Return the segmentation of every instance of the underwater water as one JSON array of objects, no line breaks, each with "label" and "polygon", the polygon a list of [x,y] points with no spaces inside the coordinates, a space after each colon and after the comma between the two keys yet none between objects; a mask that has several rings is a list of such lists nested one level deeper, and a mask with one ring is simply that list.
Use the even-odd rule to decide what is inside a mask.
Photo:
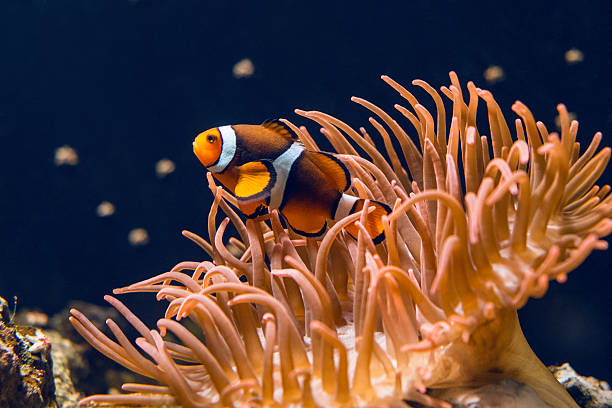
[{"label": "underwater water", "polygon": [[[302,125],[308,123],[293,113],[294,107],[328,112],[355,126],[367,124],[368,113],[348,99],[353,95],[364,97],[391,111],[399,97],[378,78],[383,73],[408,86],[413,78],[423,79],[436,87],[449,84],[448,70],[455,70],[463,82],[470,80],[491,91],[509,119],[515,117],[508,107],[518,98],[553,130],[557,103],[563,102],[580,122],[578,141],[588,141],[596,131],[604,132],[603,145],[609,146],[612,129],[612,56],[608,51],[612,2],[590,2],[578,8],[571,2],[477,2],[468,8],[458,1],[441,2],[415,1],[408,5],[282,1],[272,3],[133,0],[3,0],[0,4],[0,135],[3,149],[0,178],[0,297],[19,296],[19,307],[38,308],[52,315],[74,298],[102,304],[102,296],[111,290],[167,270],[180,260],[205,258],[205,253],[179,234],[184,228],[204,235],[212,196],[205,183],[204,171],[192,152],[191,143],[196,133],[216,125],[259,122],[281,116]],[[579,373],[611,380],[610,362],[612,342],[610,252],[595,252],[561,285],[553,283],[543,300],[530,300],[520,314],[523,330],[533,349],[546,365],[569,361]],[[131,296],[130,303],[146,319],[156,316],[150,297]],[[174,162],[175,170],[163,177],[156,174],[156,163],[165,158]],[[496,82],[484,78],[490,66],[502,67],[504,77]],[[113,203],[115,213],[102,217],[96,211],[103,201]],[[138,232],[130,235],[143,245],[129,243],[130,230],[146,229],[148,242],[138,241]],[[75,165],[71,150],[55,151],[62,146],[71,146],[79,157]],[[247,57],[255,68],[250,76],[248,62],[232,69]],[[611,183],[609,169],[597,184]]]}]

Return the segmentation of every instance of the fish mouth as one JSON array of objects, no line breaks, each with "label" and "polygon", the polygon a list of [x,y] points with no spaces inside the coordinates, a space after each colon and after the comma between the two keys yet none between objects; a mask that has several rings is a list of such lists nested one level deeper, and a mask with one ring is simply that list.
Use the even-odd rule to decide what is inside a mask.
[{"label": "fish mouth", "polygon": [[196,155],[196,156],[200,157],[200,151],[199,147],[198,138],[201,136],[197,136],[194,140],[192,144],[193,146],[193,150]]},{"label": "fish mouth", "polygon": [[205,153],[204,155],[205,150],[202,149],[202,136],[201,134],[197,136],[196,137],[192,143],[193,147],[193,151],[196,156],[201,163],[205,166]]}]

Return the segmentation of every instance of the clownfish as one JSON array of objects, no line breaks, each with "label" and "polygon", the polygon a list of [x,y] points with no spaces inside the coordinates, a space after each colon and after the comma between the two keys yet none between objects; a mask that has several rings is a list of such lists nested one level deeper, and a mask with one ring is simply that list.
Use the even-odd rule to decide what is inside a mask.
[{"label": "clownfish", "polygon": [[[319,237],[327,230],[327,220],[337,221],[364,208],[365,200],[345,193],[350,186],[350,175],[345,165],[331,153],[311,151],[305,148],[291,128],[279,120],[271,120],[259,125],[230,125],[212,128],[198,134],[193,143],[194,153],[207,170],[236,197],[241,211],[250,218],[262,215],[266,208],[278,209],[290,227],[299,234],[309,237]],[[390,213],[390,206],[377,201],[369,201],[375,208],[368,216],[366,228],[376,244],[384,239],[382,216]],[[354,223],[345,228],[353,237],[357,236],[358,228]]]}]

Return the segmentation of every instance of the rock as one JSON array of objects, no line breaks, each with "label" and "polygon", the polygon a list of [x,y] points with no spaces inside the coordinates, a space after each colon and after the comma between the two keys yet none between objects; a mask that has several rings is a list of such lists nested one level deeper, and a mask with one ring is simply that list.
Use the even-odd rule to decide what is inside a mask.
[{"label": "rock", "polygon": [[[48,339],[51,344],[51,359],[53,362],[53,375],[55,387],[55,398],[59,408],[74,408],[78,407],[78,401],[84,396],[76,391],[72,377],[81,377],[89,372],[89,367],[83,358],[81,354],[85,347],[79,344],[75,344],[57,331],[49,328],[50,319],[47,314],[40,310],[24,308],[20,308],[13,318],[12,321],[19,325],[35,326],[43,330]],[[56,318],[55,325],[60,318]]]},{"label": "rock", "polygon": [[87,342],[79,335],[70,323],[68,319],[70,315],[70,309],[75,308],[86,313],[90,321],[106,335],[112,337],[112,333],[107,327],[105,323],[106,319],[112,319],[123,329],[129,326],[124,324],[124,320],[117,310],[111,307],[105,307],[82,301],[71,300],[64,309],[52,316],[49,320],[49,327],[58,332],[65,338],[69,339],[75,344],[81,344],[89,346]]},{"label": "rock", "polygon": [[43,331],[38,328],[13,324],[7,302],[0,297],[0,384],[2,388],[0,395],[0,407],[23,408],[54,408],[58,406],[55,400],[55,391],[51,355],[51,343]]},{"label": "rock", "polygon": [[72,377],[72,372],[84,372],[88,367],[77,348],[71,341],[63,337],[56,331],[51,330],[46,332],[47,336],[52,343],[51,354],[53,362],[53,373],[56,392],[56,401],[59,408],[74,408],[78,407],[78,401],[84,396],[75,390]]},{"label": "rock", "polygon": [[612,408],[612,392],[608,383],[604,381],[600,381],[592,377],[585,377],[578,375],[568,362],[558,367],[554,366],[549,367],[549,368],[558,381],[565,387],[568,392],[581,407],[586,408]]},{"label": "rock", "polygon": [[[71,401],[77,393],[81,396],[96,394],[104,394],[113,389],[120,389],[123,383],[131,382],[157,384],[148,378],[127,370],[118,364],[102,355],[88,344],[69,323],[69,310],[74,307],[86,313],[91,322],[107,336],[114,340],[115,338],[105,322],[109,318],[116,322],[126,334],[133,336],[137,335],[115,308],[101,306],[81,301],[70,301],[67,307],[49,319],[49,326],[58,333],[57,340],[53,340],[54,348],[56,341],[63,345],[65,353],[60,357],[66,361],[66,370],[71,382],[77,390],[73,396],[71,389],[66,389],[66,401]],[[73,407],[68,404],[65,408]],[[52,359],[56,360],[55,354]]]}]

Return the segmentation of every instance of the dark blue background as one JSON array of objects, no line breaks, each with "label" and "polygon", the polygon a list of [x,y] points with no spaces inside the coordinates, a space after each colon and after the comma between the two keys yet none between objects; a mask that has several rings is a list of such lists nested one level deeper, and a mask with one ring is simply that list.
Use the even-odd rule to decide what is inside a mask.
[{"label": "dark blue background", "polygon": [[[204,184],[204,171],[191,153],[191,142],[196,132],[219,124],[258,123],[267,118],[284,117],[306,124],[291,112],[295,107],[324,110],[356,126],[367,123],[368,114],[348,100],[351,95],[363,96],[390,109],[400,98],[378,78],[385,73],[405,84],[418,77],[437,87],[448,84],[448,70],[456,70],[462,81],[473,80],[491,90],[509,118],[514,118],[508,107],[518,97],[552,130],[556,104],[563,101],[581,122],[579,137],[585,142],[598,130],[604,131],[604,144],[609,146],[612,127],[612,54],[610,50],[612,1],[511,2],[420,1],[316,2],[311,1],[247,2],[176,0],[1,0],[0,5],[0,132],[2,152],[0,163],[0,294],[8,299],[17,293],[21,307],[38,307],[53,314],[73,298],[100,303],[110,290],[166,270],[181,260],[200,260],[204,253],[179,235],[182,228],[205,234],[205,217],[212,196]],[[533,348],[547,365],[568,360],[582,373],[611,379],[610,252],[595,253],[563,285],[553,284],[543,300],[532,300],[520,314],[524,331]],[[54,149],[67,143],[79,152],[80,162],[77,167],[56,167],[53,162]],[[255,76],[240,80],[231,77],[232,65],[246,56],[255,62]],[[130,228],[145,227],[150,233],[150,245],[132,248],[126,239]],[[481,74],[492,63],[504,67],[506,80],[490,87]],[[176,172],[159,181],[153,165],[164,156],[176,161]],[[113,201],[118,211],[110,218],[97,218],[95,208],[103,200]],[[584,62],[569,66],[563,53],[574,46],[584,52]],[[130,306],[146,298],[142,310],[151,309],[151,297],[133,296],[126,301]],[[610,182],[609,170],[601,182]]]}]

